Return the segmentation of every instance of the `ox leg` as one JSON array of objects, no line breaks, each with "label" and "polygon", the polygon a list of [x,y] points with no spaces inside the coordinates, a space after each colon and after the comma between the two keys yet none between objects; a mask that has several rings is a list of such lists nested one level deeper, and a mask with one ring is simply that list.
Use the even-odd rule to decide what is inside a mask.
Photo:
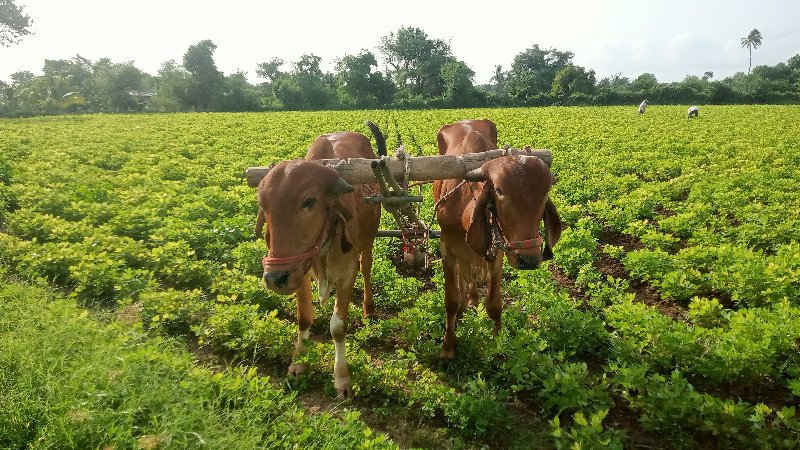
[{"label": "ox leg", "polygon": [[458,298],[459,302],[459,306],[456,321],[456,327],[462,319],[467,306],[467,302],[464,296],[467,291],[468,293],[469,286],[467,281],[469,274],[468,270],[462,264],[458,264],[457,269],[457,273],[456,278],[458,281],[459,290],[458,291],[459,295]]},{"label": "ox leg", "polygon": [[361,253],[360,263],[360,267],[364,282],[364,295],[362,307],[364,317],[374,316],[375,312],[375,309],[373,297],[373,291],[371,281],[371,270],[373,261],[372,244]]},{"label": "ox leg", "polygon": [[503,258],[499,257],[492,263],[490,263],[490,270],[488,292],[486,303],[486,311],[490,318],[494,321],[493,334],[497,335],[500,329],[501,323],[502,306],[501,283]]},{"label": "ox leg", "polygon": [[309,338],[310,332],[310,328],[313,323],[312,293],[311,290],[311,275],[307,274],[296,292],[297,302],[298,336],[293,354],[292,363],[288,369],[288,374],[296,376],[302,374],[306,369],[306,364],[293,362],[299,357],[304,354],[307,350],[304,342]]},{"label": "ox leg", "polygon": [[355,278],[355,270],[352,275],[348,277],[341,286],[337,286],[335,307],[330,322],[330,329],[331,335],[334,341],[335,350],[334,383],[339,398],[346,398],[352,395],[351,386],[351,382],[346,354],[346,347],[345,342],[348,320],[348,307],[352,297]]},{"label": "ox leg", "polygon": [[445,360],[449,360],[453,359],[455,355],[456,337],[455,331],[458,313],[462,302],[462,294],[460,291],[457,262],[452,256],[443,256],[443,263],[445,287],[445,297],[446,319],[445,332],[440,359]]},{"label": "ox leg", "polygon": [[477,286],[476,276],[473,276],[473,280],[469,284],[469,290],[467,295],[469,307],[477,307],[479,300],[479,295],[478,291]]}]

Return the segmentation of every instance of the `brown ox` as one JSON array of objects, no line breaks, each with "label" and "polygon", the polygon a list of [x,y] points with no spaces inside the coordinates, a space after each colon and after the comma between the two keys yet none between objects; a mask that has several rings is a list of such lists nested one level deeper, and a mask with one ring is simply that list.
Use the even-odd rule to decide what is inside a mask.
[{"label": "brown ox", "polygon": [[[444,362],[454,357],[456,341],[455,329],[458,313],[463,310],[466,300],[473,306],[477,303],[478,294],[476,281],[485,279],[488,271],[488,295],[486,301],[486,311],[494,321],[494,334],[500,330],[502,305],[500,281],[502,272],[503,252],[507,255],[510,265],[520,270],[537,269],[542,260],[552,258],[552,249],[560,236],[561,224],[556,208],[547,195],[555,180],[546,164],[535,156],[507,156],[488,161],[481,166],[478,181],[440,180],[434,181],[437,219],[441,228],[441,250],[443,261],[447,320],[441,357]],[[455,155],[482,152],[497,148],[497,134],[495,124],[487,120],[470,120],[440,127],[437,138],[440,154]],[[545,245],[543,251],[539,227],[543,218],[545,223]]]},{"label": "brown ox", "polygon": [[264,237],[270,253],[264,257],[264,282],[269,289],[281,294],[296,293],[297,303],[298,337],[289,374],[297,375],[305,371],[305,365],[294,361],[307,350],[304,343],[308,338],[313,319],[310,268],[316,278],[321,301],[325,302],[334,287],[336,291],[334,311],[330,321],[330,330],[335,346],[334,384],[340,397],[346,397],[352,393],[345,349],[345,338],[348,320],[348,307],[352,297],[355,278],[360,267],[364,280],[363,312],[366,317],[374,312],[371,283],[372,249],[380,218],[380,206],[365,204],[364,199],[369,185],[359,185],[355,188],[340,178],[336,171],[307,160],[351,157],[372,158],[376,157],[367,138],[360,133],[342,132],[319,136],[308,149],[306,159],[279,163],[263,178],[258,187],[259,215],[257,229],[266,222],[267,230]]}]

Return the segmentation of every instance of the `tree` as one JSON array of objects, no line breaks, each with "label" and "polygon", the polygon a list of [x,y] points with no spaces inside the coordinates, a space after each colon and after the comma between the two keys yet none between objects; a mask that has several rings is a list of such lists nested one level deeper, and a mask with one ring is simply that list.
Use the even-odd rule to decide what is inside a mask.
[{"label": "tree", "polygon": [[391,69],[390,73],[400,91],[401,97],[408,98],[415,96],[437,97],[443,94],[444,88],[441,78],[441,70],[445,63],[453,60],[449,44],[439,39],[430,39],[424,31],[418,28],[404,27],[381,38],[380,50],[383,54],[384,59]]},{"label": "tree", "polygon": [[473,83],[475,72],[463,62],[458,60],[453,59],[442,66],[441,73],[441,77],[443,81],[444,91],[442,97],[446,105],[456,107],[463,107],[476,106],[480,99]]},{"label": "tree", "polygon": [[148,76],[130,62],[119,64],[112,63],[108,60],[100,60],[95,66],[95,84],[102,99],[101,106],[102,110],[117,112],[140,111],[143,105],[139,101],[137,97],[143,87],[144,81]]},{"label": "tree", "polygon": [[508,74],[507,81],[508,92],[513,97],[525,101],[544,95],[550,92],[554,78],[559,71],[571,63],[574,53],[567,51],[562,52],[554,48],[542,49],[537,44],[515,56],[511,69]]},{"label": "tree", "polygon": [[335,99],[335,94],[334,90],[335,80],[331,75],[323,73],[320,67],[321,57],[311,54],[304,54],[293,66],[292,72],[285,76],[279,77],[273,85],[273,90],[276,98],[282,103],[284,108],[292,110],[319,110],[331,107]]},{"label": "tree", "polygon": [[170,60],[163,63],[155,79],[156,92],[154,97],[151,102],[151,106],[157,111],[168,112],[181,111],[189,108],[189,103],[187,91],[190,81],[188,72],[184,69],[174,60]]},{"label": "tree", "polygon": [[284,65],[284,60],[276,57],[267,62],[260,63],[257,65],[256,74],[261,78],[267,79],[269,83],[273,83],[281,76],[286,74],[280,71],[280,67]]},{"label": "tree", "polygon": [[595,87],[596,79],[594,70],[587,71],[584,67],[569,64],[557,72],[552,82],[550,95],[559,98],[567,98],[575,96],[577,94],[589,95],[593,94]]},{"label": "tree", "polygon": [[795,92],[800,95],[800,54],[796,54],[788,60],[787,65],[790,70],[790,82],[795,88]]},{"label": "tree", "polygon": [[224,81],[224,87],[220,103],[220,110],[225,111],[258,111],[260,108],[260,103],[258,95],[255,88],[247,82],[246,73],[239,71],[231,75],[226,77]]},{"label": "tree", "polygon": [[632,89],[646,95],[653,92],[658,85],[658,81],[654,74],[650,73],[644,73],[634,79],[631,85]]},{"label": "tree", "polygon": [[749,52],[749,60],[748,73],[750,73],[752,66],[752,49],[760,47],[762,43],[762,36],[759,30],[753,29],[748,35],[741,39],[741,44],[743,48],[748,48]]},{"label": "tree", "polygon": [[31,34],[30,29],[32,22],[31,17],[24,13],[24,8],[15,5],[14,0],[0,0],[0,46],[8,47],[19,42],[23,36]]},{"label": "tree", "polygon": [[183,58],[183,65],[190,75],[190,83],[187,89],[187,96],[192,107],[199,112],[209,110],[218,102],[223,80],[223,76],[216,66],[213,57],[213,53],[217,47],[211,40],[203,40],[197,44],[190,46]]},{"label": "tree", "polygon": [[374,55],[367,50],[363,50],[359,55],[346,55],[337,61],[335,66],[339,97],[341,102],[346,105],[352,105],[357,107],[386,106],[391,102],[394,91],[394,86],[389,78],[378,72],[373,72],[373,67],[377,67],[377,61]]}]

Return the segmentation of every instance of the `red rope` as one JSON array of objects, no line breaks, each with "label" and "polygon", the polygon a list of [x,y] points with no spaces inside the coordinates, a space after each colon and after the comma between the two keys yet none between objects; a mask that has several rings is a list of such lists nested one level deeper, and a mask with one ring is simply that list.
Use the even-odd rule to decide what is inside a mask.
[{"label": "red rope", "polygon": [[505,243],[506,247],[510,249],[521,249],[536,248],[541,247],[542,243],[542,237],[538,236],[537,238],[520,241],[510,242]]},{"label": "red rope", "polygon": [[[268,255],[264,256],[262,260],[262,265],[265,271],[266,271],[267,266],[276,266],[287,265],[300,262],[314,258],[318,256],[324,243],[330,235],[330,231],[333,221],[329,212],[326,221],[326,225],[322,230],[317,240],[310,250],[296,255],[285,257],[276,257]],[[270,255],[272,252],[270,249]]]}]

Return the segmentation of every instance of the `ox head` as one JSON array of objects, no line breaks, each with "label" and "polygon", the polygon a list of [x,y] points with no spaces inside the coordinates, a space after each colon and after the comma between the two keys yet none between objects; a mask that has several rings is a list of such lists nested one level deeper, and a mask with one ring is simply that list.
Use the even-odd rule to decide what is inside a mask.
[{"label": "ox head", "polygon": [[343,198],[341,194],[352,192],[354,188],[342,179],[335,170],[309,161],[300,160],[283,162],[277,165],[263,178],[258,187],[259,219],[265,223],[267,229],[264,237],[270,254],[263,261],[264,270],[263,279],[268,288],[280,294],[288,294],[297,290],[316,257],[326,252],[334,245],[338,245],[343,253],[349,252],[352,247],[345,223],[353,217],[345,202],[353,198]]},{"label": "ox head", "polygon": [[[562,227],[558,213],[548,194],[555,180],[546,164],[535,156],[508,156],[487,161],[479,170],[469,173],[467,179],[474,181],[485,181],[483,189],[475,204],[467,234],[467,241],[474,251],[489,261],[493,261],[499,248],[508,255],[509,263],[516,269],[526,270],[538,268],[542,261],[553,258],[553,249],[560,236]],[[544,249],[540,233],[540,221],[545,223]]]}]

